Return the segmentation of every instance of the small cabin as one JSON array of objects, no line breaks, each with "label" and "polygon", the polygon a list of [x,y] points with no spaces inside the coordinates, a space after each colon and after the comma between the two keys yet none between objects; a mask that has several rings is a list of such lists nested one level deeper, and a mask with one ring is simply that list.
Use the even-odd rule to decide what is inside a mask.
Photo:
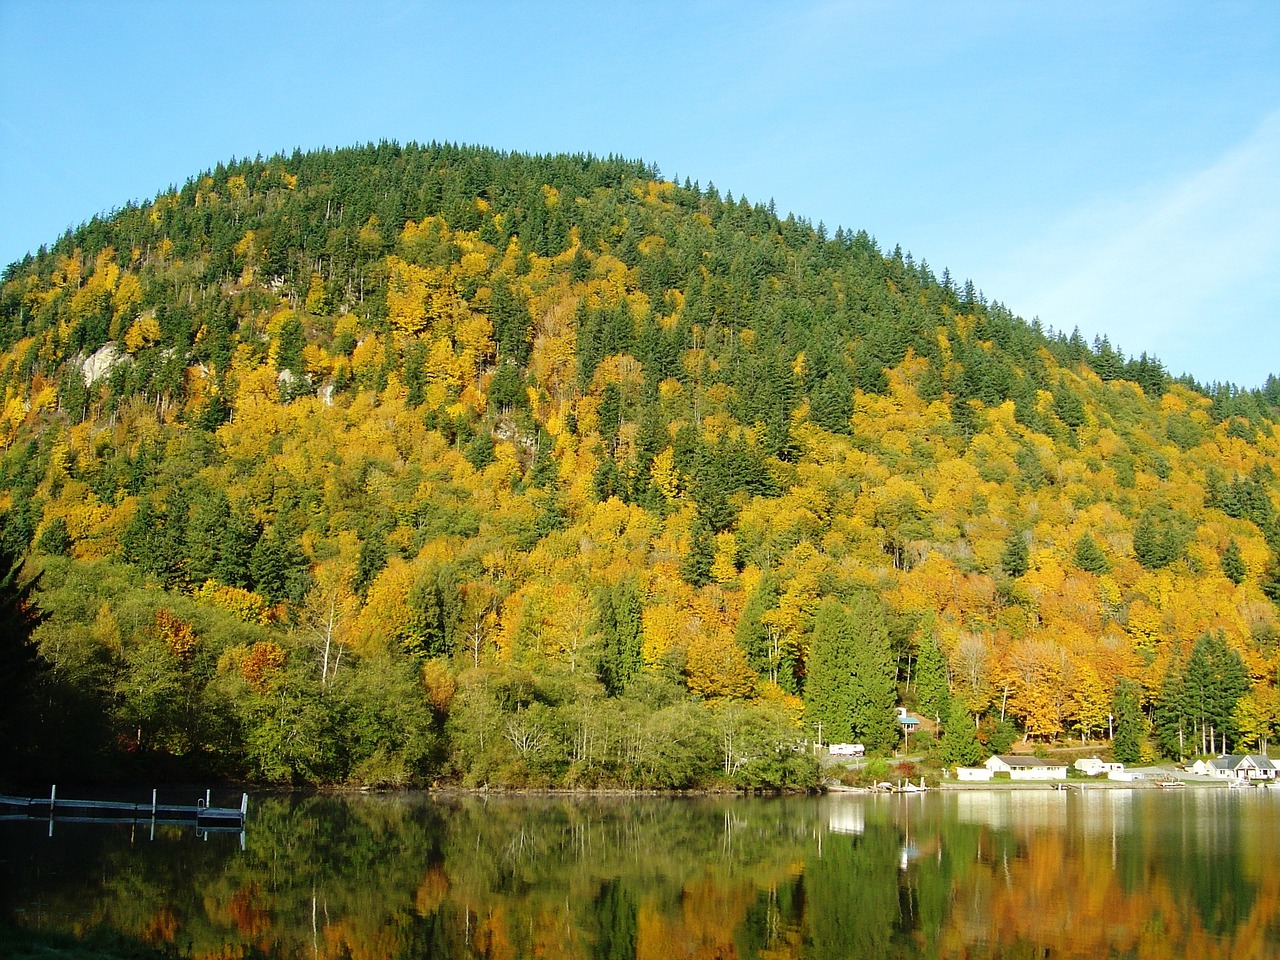
[{"label": "small cabin", "polygon": [[1074,764],[1074,768],[1081,773],[1088,776],[1099,776],[1105,774],[1109,776],[1114,773],[1124,773],[1124,764],[1116,762],[1105,762],[1096,757],[1077,759]]},{"label": "small cabin", "polygon": [[897,720],[904,734],[908,734],[916,732],[919,728],[921,722],[919,718],[908,713],[906,708],[901,706],[896,708],[897,712]]}]

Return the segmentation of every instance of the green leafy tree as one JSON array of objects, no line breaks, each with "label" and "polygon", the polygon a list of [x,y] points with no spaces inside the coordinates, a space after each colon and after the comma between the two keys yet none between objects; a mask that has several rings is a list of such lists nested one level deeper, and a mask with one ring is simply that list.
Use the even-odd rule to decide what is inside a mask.
[{"label": "green leafy tree", "polygon": [[36,548],[39,552],[54,556],[65,556],[69,554],[72,542],[65,519],[61,517],[56,517],[45,525],[36,543]]},{"label": "green leafy tree", "polygon": [[1008,752],[1018,737],[1018,730],[1015,724],[1007,718],[1002,718],[990,723],[987,733],[987,747],[995,754],[1004,754]]},{"label": "green leafy tree", "polygon": [[422,660],[451,655],[455,650],[461,628],[460,624],[463,599],[457,575],[453,567],[448,564],[425,571],[415,582],[408,598],[409,616],[401,628],[401,642],[405,651]]},{"label": "green leafy tree", "polygon": [[747,598],[735,632],[735,642],[746,653],[749,663],[760,675],[774,682],[780,682],[781,666],[777,627],[766,622],[763,616],[778,605],[780,594],[777,578],[771,574],[766,574]]},{"label": "green leafy tree", "polygon": [[1157,733],[1164,749],[1173,756],[1185,757],[1193,752],[1212,753],[1228,749],[1239,739],[1235,713],[1238,702],[1248,689],[1248,676],[1240,654],[1228,647],[1222,633],[1210,633],[1198,639],[1185,663],[1172,663],[1165,676],[1155,713]]}]

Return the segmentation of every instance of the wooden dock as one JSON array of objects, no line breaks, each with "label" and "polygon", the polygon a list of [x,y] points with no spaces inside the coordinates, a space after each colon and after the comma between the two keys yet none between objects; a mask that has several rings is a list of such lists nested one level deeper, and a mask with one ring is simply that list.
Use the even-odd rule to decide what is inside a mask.
[{"label": "wooden dock", "polygon": [[59,798],[54,784],[48,797],[21,797],[0,795],[0,820],[41,820],[79,822],[97,822],[102,821],[191,825],[204,829],[227,829],[242,830],[247,817],[248,795],[243,793],[239,807],[216,807],[211,805],[211,790],[192,805],[158,803],[158,791],[153,789],[150,803],[104,800],[71,799]]}]

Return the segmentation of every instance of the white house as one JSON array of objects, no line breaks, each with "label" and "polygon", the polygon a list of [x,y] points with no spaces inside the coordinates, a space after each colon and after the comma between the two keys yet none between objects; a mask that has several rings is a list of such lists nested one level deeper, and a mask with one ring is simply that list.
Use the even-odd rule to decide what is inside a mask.
[{"label": "white house", "polygon": [[1098,776],[1104,774],[1121,773],[1125,770],[1123,763],[1101,761],[1098,757],[1077,759],[1074,764],[1075,769],[1088,776]]},{"label": "white house", "polygon": [[955,771],[957,779],[961,781],[990,781],[993,776],[993,771],[984,767],[968,767],[958,766]]},{"label": "white house", "polygon": [[842,756],[861,757],[865,755],[865,748],[863,744],[859,743],[852,744],[846,743],[832,743],[828,745],[828,751],[831,756]]},{"label": "white house", "polygon": [[1065,780],[1067,776],[1067,765],[1030,756],[1012,755],[997,755],[988,759],[984,765],[994,774],[1008,773],[1013,780]]},{"label": "white house", "polygon": [[1258,755],[1226,755],[1210,760],[1198,760],[1191,766],[1191,772],[1202,775],[1208,775],[1219,779],[1255,782],[1276,780],[1278,771],[1276,763],[1266,756]]}]

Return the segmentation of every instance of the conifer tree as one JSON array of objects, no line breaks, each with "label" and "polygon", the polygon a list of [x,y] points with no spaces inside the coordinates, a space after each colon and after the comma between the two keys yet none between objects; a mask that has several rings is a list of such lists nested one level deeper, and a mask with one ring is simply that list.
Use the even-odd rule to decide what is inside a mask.
[{"label": "conifer tree", "polygon": [[1090,534],[1087,532],[1081,536],[1076,545],[1073,558],[1076,565],[1082,570],[1090,573],[1101,574],[1109,572],[1110,564],[1105,554]]},{"label": "conifer tree", "polygon": [[975,721],[962,701],[957,698],[950,702],[941,745],[941,758],[946,765],[970,766],[976,764],[982,757],[982,748],[977,739]]},{"label": "conifer tree", "polygon": [[681,563],[680,571],[682,576],[691,586],[702,587],[711,581],[711,570],[715,556],[715,541],[710,528],[699,516],[694,522],[692,527],[689,551]]},{"label": "conifer tree", "polygon": [[946,664],[933,634],[929,633],[921,640],[916,661],[916,700],[918,709],[925,715],[939,722],[948,715],[950,698]]},{"label": "conifer tree", "polygon": [[619,696],[639,673],[642,665],[641,655],[642,633],[642,606],[635,582],[629,577],[612,587],[604,586],[597,591],[595,599],[596,609],[595,631],[600,637],[597,674],[609,696]]},{"label": "conifer tree", "polygon": [[851,742],[854,738],[853,724],[854,698],[852,690],[852,677],[856,659],[854,649],[857,642],[854,625],[847,611],[836,600],[828,599],[817,610],[807,664],[807,675],[804,694],[806,725],[825,742]]},{"label": "conifer tree", "polygon": [[1026,541],[1021,532],[1014,531],[1006,541],[1005,548],[1000,561],[1001,567],[1010,577],[1017,578],[1022,576],[1029,570],[1029,551]]},{"label": "conifer tree", "polygon": [[1130,680],[1121,680],[1117,686],[1113,700],[1112,710],[1115,724],[1113,746],[1113,754],[1116,761],[1124,763],[1137,763],[1141,758],[1142,718],[1136,687]]},{"label": "conifer tree", "polygon": [[1221,556],[1220,561],[1222,572],[1232,583],[1239,585],[1244,581],[1247,571],[1237,542],[1233,537],[1228,543]]},{"label": "conifer tree", "polygon": [[892,652],[884,607],[878,597],[868,591],[861,591],[854,597],[850,607],[850,614],[857,639],[854,645],[850,690],[852,698],[852,723],[854,734],[871,750],[888,750],[897,743],[898,731],[894,710],[896,698],[896,661]]},{"label": "conifer tree", "polygon": [[747,598],[735,632],[735,642],[745,652],[752,667],[762,676],[778,683],[779,665],[774,653],[773,631],[762,619],[763,615],[777,606],[779,595],[777,577],[767,573],[756,588]]},{"label": "conifer tree", "polygon": [[6,548],[0,549],[0,613],[0,741],[7,749],[31,738],[31,729],[24,729],[24,716],[37,694],[37,686],[47,674],[47,664],[39,655],[31,637],[43,618],[35,605],[33,596],[38,586],[39,576],[22,581],[22,559]]}]

